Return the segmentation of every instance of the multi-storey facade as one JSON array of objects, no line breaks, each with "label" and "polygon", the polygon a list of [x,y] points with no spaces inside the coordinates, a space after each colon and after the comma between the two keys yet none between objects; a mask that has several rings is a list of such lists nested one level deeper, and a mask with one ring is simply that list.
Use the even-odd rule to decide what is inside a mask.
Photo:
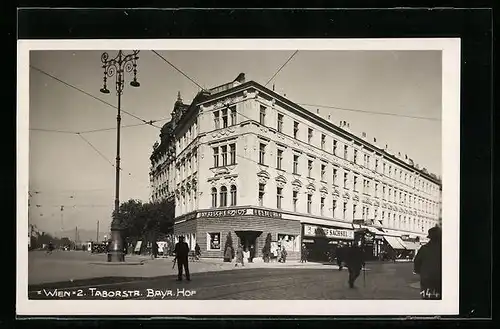
[{"label": "multi-storey facade", "polygon": [[[333,121],[306,110],[282,96],[252,81],[246,82],[242,73],[235,81],[198,94],[190,105],[184,105],[180,99],[175,105],[172,121],[161,130],[169,130],[172,137],[168,148],[166,143],[155,148],[152,172],[153,198],[175,197],[176,221],[173,234],[185,235],[192,248],[198,242],[205,257],[221,257],[228,232],[232,234],[234,240],[246,247],[253,245],[258,258],[268,232],[275,242],[285,246],[291,259],[300,256],[302,242],[314,251],[317,228],[322,228],[331,244],[353,239],[355,227],[367,227],[380,241],[385,236],[425,237],[428,229],[438,224],[440,216],[440,179],[420,169],[407,157],[392,154],[364,135],[359,138],[350,131],[349,123],[342,121],[337,125]],[[172,151],[163,153],[156,151],[163,147]]]}]

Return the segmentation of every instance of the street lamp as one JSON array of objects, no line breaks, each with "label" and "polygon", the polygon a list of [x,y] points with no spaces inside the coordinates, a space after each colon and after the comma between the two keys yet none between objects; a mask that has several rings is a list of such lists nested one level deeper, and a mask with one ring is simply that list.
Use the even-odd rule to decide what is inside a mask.
[{"label": "street lamp", "polygon": [[[118,215],[119,209],[120,164],[120,134],[121,112],[121,96],[123,92],[124,84],[124,77],[125,73],[133,72],[133,81],[129,82],[132,87],[141,86],[137,80],[137,63],[139,50],[133,50],[131,54],[125,54],[121,49],[116,56],[110,60],[109,55],[106,51],[101,55],[102,67],[104,70],[103,87],[99,90],[105,94],[111,93],[107,88],[107,79],[116,76],[116,91],[118,98],[117,131],[116,171],[115,210],[115,216]],[[123,243],[121,232],[121,226],[118,220],[113,220],[111,226],[111,242],[108,251],[108,262],[124,262]]]}]

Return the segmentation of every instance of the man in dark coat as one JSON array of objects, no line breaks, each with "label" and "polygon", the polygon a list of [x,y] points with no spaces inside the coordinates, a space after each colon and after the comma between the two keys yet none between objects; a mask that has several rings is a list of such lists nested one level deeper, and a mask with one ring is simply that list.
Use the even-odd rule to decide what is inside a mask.
[{"label": "man in dark coat", "polygon": [[340,245],[337,247],[336,254],[336,258],[337,264],[339,268],[338,269],[340,272],[343,268],[343,265],[345,249],[342,245]]},{"label": "man in dark coat", "polygon": [[177,260],[178,272],[178,277],[177,281],[182,281],[183,268],[184,268],[186,277],[187,280],[190,281],[190,276],[188,264],[189,247],[187,243],[183,241],[185,237],[181,236],[179,237],[179,241],[180,242],[176,243],[174,251],[176,260]]},{"label": "man in dark coat", "polygon": [[420,275],[420,292],[423,299],[441,299],[442,277],[442,262],[441,230],[438,226],[429,229],[428,234],[429,242],[420,248],[414,260],[414,272]]},{"label": "man in dark coat", "polygon": [[359,276],[361,272],[362,267],[364,267],[365,263],[363,255],[363,251],[360,245],[361,241],[355,241],[349,248],[345,250],[346,254],[345,255],[345,259],[346,265],[348,269],[349,275],[348,283],[350,288],[354,288],[354,283]]}]

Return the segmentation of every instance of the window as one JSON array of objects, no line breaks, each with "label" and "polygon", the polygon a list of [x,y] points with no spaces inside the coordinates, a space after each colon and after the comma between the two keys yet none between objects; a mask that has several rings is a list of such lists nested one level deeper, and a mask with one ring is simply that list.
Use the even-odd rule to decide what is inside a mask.
[{"label": "window", "polygon": [[282,132],[283,128],[283,116],[284,118],[283,114],[278,113],[277,118],[277,128],[278,132]]},{"label": "window", "polygon": [[379,161],[377,158],[375,161],[375,171],[377,171],[378,173],[379,167]]},{"label": "window", "polygon": [[308,177],[312,177],[313,160],[312,162],[312,160],[308,160]]},{"label": "window", "polygon": [[261,125],[265,125],[266,108],[265,106],[261,105],[260,108],[260,123]]},{"label": "window", "polygon": [[311,214],[312,204],[312,196],[313,195],[309,194],[307,196],[307,213]]},{"label": "window", "polygon": [[343,158],[346,159],[347,159],[348,155],[348,146],[346,145],[344,145],[344,153]]},{"label": "window", "polygon": [[346,219],[347,209],[347,202],[344,202],[343,205],[343,219]]},{"label": "window", "polygon": [[227,109],[223,109],[222,112],[222,127],[224,128],[228,127],[228,111]]},{"label": "window", "polygon": [[233,144],[230,144],[230,164],[232,164],[232,165],[236,164],[236,146],[233,142]]},{"label": "window", "polygon": [[313,130],[312,128],[308,128],[308,143],[311,143],[313,135]]},{"label": "window", "polygon": [[356,149],[354,149],[353,160],[354,163],[357,163],[357,157],[358,153]]},{"label": "window", "polygon": [[237,121],[236,120],[236,106],[232,106],[230,109],[231,123],[231,125],[236,125]]},{"label": "window", "polygon": [[321,180],[323,181],[325,180],[326,166],[327,165],[323,164],[321,166]]},{"label": "window", "polygon": [[235,185],[231,185],[230,191],[231,199],[231,206],[235,206],[237,202],[237,194],[236,187]]},{"label": "window", "polygon": [[354,191],[358,191],[358,177],[356,176],[354,176],[354,181],[353,186],[354,184],[353,188],[354,186]]},{"label": "window", "polygon": [[227,166],[228,162],[227,161],[228,157],[227,156],[227,145],[223,145],[225,146],[221,146],[222,163],[222,166]]},{"label": "window", "polygon": [[265,184],[260,183],[259,186],[259,196],[258,194],[259,200],[259,206],[263,206],[263,202],[265,191]]},{"label": "window", "polygon": [[337,147],[337,141],[335,140],[333,140],[333,150],[332,148],[333,155],[336,155]]},{"label": "window", "polygon": [[208,240],[207,246],[207,250],[220,250],[221,248],[220,237],[220,233],[207,233],[207,242]]},{"label": "window", "polygon": [[215,129],[219,129],[220,127],[219,111],[215,111],[214,114],[214,123]]},{"label": "window", "polygon": [[337,200],[333,199],[332,204],[332,217],[335,217],[335,214],[337,206]]},{"label": "window", "polygon": [[386,172],[386,163],[383,163],[383,174],[387,173]]},{"label": "window", "polygon": [[298,194],[298,192],[297,191],[293,191],[293,211],[296,212],[297,210]]},{"label": "window", "polygon": [[321,197],[320,202],[320,215],[323,216],[324,214],[324,210],[325,198],[323,197]]},{"label": "window", "polygon": [[283,152],[283,150],[279,149],[277,151],[277,169],[282,169]]},{"label": "window", "polygon": [[378,183],[375,183],[375,189],[374,194],[376,195],[374,195],[377,199],[378,197],[378,187],[379,187]]},{"label": "window", "polygon": [[265,150],[266,144],[262,143],[260,143],[259,152],[259,164],[265,164]]},{"label": "window", "polygon": [[337,177],[338,169],[334,167],[333,170],[333,184],[336,185],[337,185]]},{"label": "window", "polygon": [[343,186],[345,188],[347,188],[348,174],[346,173],[344,173],[344,177]]},{"label": "window", "polygon": [[365,166],[366,168],[370,168],[370,156],[368,155],[366,155]]},{"label": "window", "polygon": [[283,192],[283,188],[279,187],[277,187],[277,209],[281,209],[282,207]]},{"label": "window", "polygon": [[218,167],[219,165],[219,160],[218,147],[214,147],[213,150],[214,166],[214,167]]},{"label": "window", "polygon": [[386,188],[385,184],[382,188],[382,199],[385,200],[386,198]]},{"label": "window", "polygon": [[400,190],[399,195],[399,202],[402,203],[403,202],[402,193]]},{"label": "window", "polygon": [[227,205],[227,188],[224,186],[223,185],[220,189],[220,207],[226,207]]},{"label": "window", "polygon": [[390,165],[389,164],[388,172],[389,178],[392,174],[392,169]]},{"label": "window", "polygon": [[353,204],[353,214],[352,212],[353,216],[353,220],[357,219],[356,218],[357,206],[356,204]]},{"label": "window", "polygon": [[299,123],[295,121],[294,122],[294,138],[297,139],[298,137],[299,127]]},{"label": "window", "polygon": [[326,141],[326,137],[323,133],[321,136],[321,149],[323,149],[324,151]]},{"label": "window", "polygon": [[213,187],[211,191],[212,201],[212,208],[216,208],[217,206],[217,190],[214,186],[214,189]]},{"label": "window", "polygon": [[293,155],[293,172],[294,174],[298,174],[298,169],[299,155]]},{"label": "window", "polygon": [[404,182],[407,183],[408,176],[407,173],[405,173],[404,178]]}]

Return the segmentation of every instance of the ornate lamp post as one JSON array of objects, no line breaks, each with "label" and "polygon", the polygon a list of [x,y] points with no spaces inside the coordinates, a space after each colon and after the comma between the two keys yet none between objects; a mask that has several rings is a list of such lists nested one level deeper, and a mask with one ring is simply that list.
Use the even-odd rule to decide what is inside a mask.
[{"label": "ornate lamp post", "polygon": [[[117,131],[116,172],[115,209],[115,216],[119,211],[120,164],[120,134],[121,112],[121,96],[123,92],[124,84],[124,77],[125,73],[133,72],[133,80],[129,84],[134,87],[141,86],[137,80],[137,63],[139,50],[133,50],[131,54],[125,54],[121,49],[116,56],[110,60],[108,53],[104,52],[101,56],[102,66],[104,70],[103,87],[99,90],[105,94],[111,93],[107,88],[107,78],[116,77],[116,91],[118,98]],[[111,223],[111,243],[108,250],[108,262],[124,262],[124,247],[121,232],[122,227],[116,216]]]}]

